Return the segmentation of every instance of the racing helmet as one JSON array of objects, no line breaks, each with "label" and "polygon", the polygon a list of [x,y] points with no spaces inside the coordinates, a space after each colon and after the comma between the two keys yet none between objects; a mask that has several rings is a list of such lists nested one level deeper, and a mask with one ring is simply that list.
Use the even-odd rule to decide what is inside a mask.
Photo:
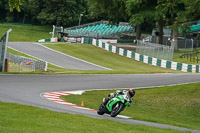
[{"label": "racing helmet", "polygon": [[128,92],[131,97],[133,97],[135,94],[135,90],[133,89],[129,89],[129,91]]}]

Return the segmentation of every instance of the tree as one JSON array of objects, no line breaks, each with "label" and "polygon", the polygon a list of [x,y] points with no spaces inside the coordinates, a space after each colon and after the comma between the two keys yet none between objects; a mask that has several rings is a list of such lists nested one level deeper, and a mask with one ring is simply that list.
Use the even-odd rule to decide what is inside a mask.
[{"label": "tree", "polygon": [[9,0],[10,11],[13,12],[13,9],[16,9],[19,13],[21,11],[19,6],[22,5],[22,0]]},{"label": "tree", "polygon": [[185,5],[184,0],[158,0],[157,10],[161,12],[164,16],[166,21],[168,21],[171,25],[171,27],[173,31],[173,40],[172,45],[176,51],[177,49],[178,51],[178,29],[181,23],[185,22],[186,21],[184,12],[185,10]]},{"label": "tree", "polygon": [[[127,8],[126,10],[128,14],[129,15],[131,16],[129,22],[136,26],[136,39],[140,40],[141,38],[141,24],[145,22],[152,21],[157,21],[159,22],[159,25],[157,25],[161,27],[160,29],[159,27],[160,32],[159,32],[161,36],[160,38],[162,38],[162,22],[161,20],[162,20],[159,13],[156,10],[157,1],[147,0],[127,0],[126,6]],[[158,21],[159,19],[160,21]],[[162,43],[162,40],[161,41]]]},{"label": "tree", "polygon": [[187,18],[188,21],[192,21],[199,20],[200,18],[200,0],[191,0],[193,1],[189,0],[185,0],[186,10],[185,14]]},{"label": "tree", "polygon": [[116,23],[122,21],[127,21],[129,20],[128,15],[126,12],[126,0],[88,0],[89,9],[90,13],[91,16],[95,18],[99,17],[110,21],[112,23]]},{"label": "tree", "polygon": [[4,21],[4,20],[6,16],[7,11],[9,11],[9,6],[7,0],[0,0],[0,13],[1,11],[0,16],[0,21]]},{"label": "tree", "polygon": [[57,25],[68,25],[72,24],[76,22],[78,22],[79,16],[79,15],[85,11],[85,8],[86,4],[84,0],[49,0],[43,2],[43,6],[41,12],[38,14],[37,19],[43,24],[50,24],[54,23]]},{"label": "tree", "polygon": [[41,23],[37,18],[38,16],[41,12],[44,7],[45,9],[44,1],[40,0],[27,0],[27,4],[22,5],[26,7],[24,8],[27,9],[27,12],[30,17],[31,15],[32,21],[32,23]]}]

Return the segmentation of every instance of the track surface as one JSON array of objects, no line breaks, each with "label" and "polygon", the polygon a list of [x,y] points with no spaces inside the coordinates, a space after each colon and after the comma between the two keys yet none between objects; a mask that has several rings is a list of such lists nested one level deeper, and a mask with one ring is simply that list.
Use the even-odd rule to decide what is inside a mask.
[{"label": "track surface", "polygon": [[34,44],[36,43],[26,42],[10,42],[9,41],[8,46],[14,49],[32,56],[37,58],[48,62],[52,64],[56,65],[60,67],[71,69],[88,70],[110,70],[110,69],[100,66],[84,61],[70,56],[65,54],[63,54],[48,48],[42,45]]},{"label": "track surface", "polygon": [[[94,112],[86,110],[79,109],[61,104],[56,103],[46,99],[40,96],[46,92],[74,91],[77,90],[105,89],[126,88],[135,88],[155,86],[159,86],[176,84],[194,82],[200,82],[200,74],[137,74],[135,75],[55,75],[57,76],[49,75],[0,75],[0,101],[7,102],[17,103],[39,107],[44,108],[55,111],[61,112],[65,112],[75,114],[80,114],[95,118],[104,119],[108,119],[121,122],[133,124],[138,124],[156,127],[163,128],[167,128],[179,130],[184,131],[189,131],[193,132],[200,133],[200,131],[193,130],[177,127],[147,122],[121,118],[112,118],[106,115],[100,116]],[[99,66],[72,57],[49,49],[42,46],[31,43],[15,42],[13,43],[9,43],[8,46],[22,52],[32,56],[46,61],[61,67],[73,69],[88,70],[107,70],[109,69]]]},{"label": "track surface", "polygon": [[65,112],[75,114],[80,114],[95,118],[103,119],[103,118],[121,122],[133,124],[139,124],[156,127],[163,128],[169,128],[184,131],[189,131],[193,132],[200,133],[200,131],[198,131],[182,128],[153,123],[134,120],[130,119],[116,118],[112,118],[106,115],[100,116],[93,112],[79,109],[59,104],[43,98],[41,96],[42,93],[49,92],[72,91],[77,90],[106,89],[121,88],[134,88],[154,86],[170,85],[175,84],[194,82],[200,82],[200,74],[140,74],[136,74],[134,75],[0,75],[0,101],[7,102],[18,103],[26,105],[30,105],[47,109],[60,112]]}]

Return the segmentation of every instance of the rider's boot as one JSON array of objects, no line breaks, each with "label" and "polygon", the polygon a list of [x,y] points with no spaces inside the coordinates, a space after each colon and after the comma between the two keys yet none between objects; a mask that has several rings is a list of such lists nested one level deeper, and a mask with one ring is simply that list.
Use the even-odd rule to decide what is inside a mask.
[{"label": "rider's boot", "polygon": [[104,98],[103,100],[103,104],[106,105],[108,103],[109,99],[110,98]]}]

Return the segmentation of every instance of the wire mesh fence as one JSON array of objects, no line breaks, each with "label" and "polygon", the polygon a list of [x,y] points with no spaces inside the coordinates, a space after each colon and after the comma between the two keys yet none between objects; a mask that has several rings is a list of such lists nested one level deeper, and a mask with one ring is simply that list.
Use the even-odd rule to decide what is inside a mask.
[{"label": "wire mesh fence", "polygon": [[174,48],[171,46],[162,45],[153,43],[140,41],[139,40],[137,41],[136,52],[140,54],[145,55],[152,57],[159,58],[157,59],[162,59],[171,61],[173,58]]},{"label": "wire mesh fence", "polygon": [[36,70],[47,71],[47,62],[43,61],[40,61],[25,57],[12,54],[13,53],[9,53],[7,52],[6,58],[9,59],[10,62],[9,67],[11,69],[13,69],[20,72],[29,71],[35,72]]},{"label": "wire mesh fence", "polygon": [[187,39],[183,38],[184,39],[179,39],[178,41],[178,45],[179,51],[184,52],[190,52],[194,51],[194,49],[199,47],[200,43],[199,41],[191,39]]},{"label": "wire mesh fence", "polygon": [[[183,52],[191,52],[195,49],[194,48],[200,47],[200,42],[191,38],[191,39],[186,38],[182,37],[178,37],[178,49]],[[172,43],[173,40],[171,36],[163,36],[163,43],[161,44],[165,45],[170,46],[172,45]],[[158,38],[159,37],[154,36],[150,36],[143,39],[146,42],[156,43],[156,42]]]}]

